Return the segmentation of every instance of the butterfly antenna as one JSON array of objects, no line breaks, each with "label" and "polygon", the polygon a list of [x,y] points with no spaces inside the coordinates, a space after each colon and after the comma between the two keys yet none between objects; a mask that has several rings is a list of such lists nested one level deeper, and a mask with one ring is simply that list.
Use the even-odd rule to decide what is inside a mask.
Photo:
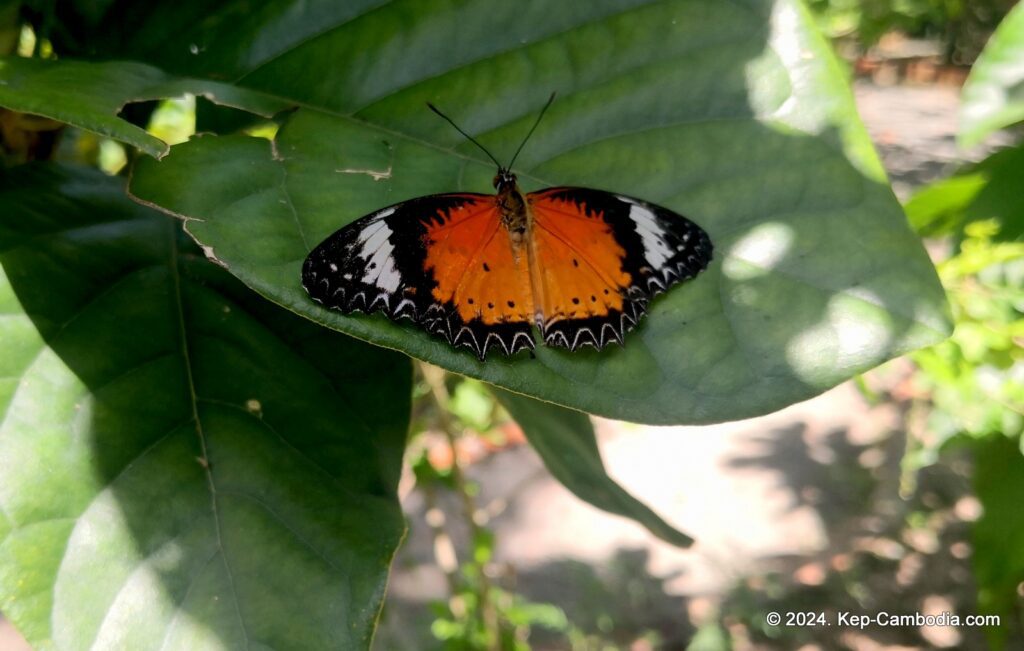
[{"label": "butterfly antenna", "polygon": [[536,120],[517,150],[507,168],[511,169],[523,148],[536,129],[548,108],[549,108],[555,99],[556,93],[552,92],[547,102],[541,110]]},{"label": "butterfly antenna", "polygon": [[449,123],[461,134],[483,151],[495,164],[499,169],[504,169],[502,166],[492,154],[476,140],[462,129],[452,120],[438,109],[432,104],[428,102],[427,105],[430,109]]}]

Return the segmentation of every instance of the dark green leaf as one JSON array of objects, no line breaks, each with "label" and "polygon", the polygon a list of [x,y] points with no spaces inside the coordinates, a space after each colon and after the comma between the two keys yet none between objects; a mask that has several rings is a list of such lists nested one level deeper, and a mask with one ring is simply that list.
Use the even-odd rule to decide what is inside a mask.
[{"label": "dark green leaf", "polygon": [[969,166],[950,177],[927,186],[913,196],[905,207],[912,226],[921,234],[927,236],[954,235],[958,241],[963,239],[965,227],[976,221],[994,219],[1000,224],[996,240],[1019,240],[1024,238],[1024,203],[1021,199],[1021,180],[1024,176],[1024,147],[1015,147],[999,151],[977,164]]},{"label": "dark green leaf", "polygon": [[[1024,580],[1024,508],[1024,458],[1020,439],[997,435],[975,441],[975,490],[983,509],[983,515],[974,526],[974,568],[979,590],[979,608],[981,612],[1001,615],[1005,621],[1020,611],[1019,587]],[[996,641],[1003,639],[1009,629],[1005,626],[992,628],[991,633]]]},{"label": "dark green leaf", "polygon": [[188,93],[202,96],[214,102],[269,117],[287,108],[288,103],[268,95],[213,81],[170,77],[158,69],[138,63],[126,62],[95,63],[72,61],[58,61],[8,57],[0,59],[0,106],[19,112],[44,116],[130,144],[155,157],[166,155],[168,144],[118,116],[119,112],[127,103],[181,96]]},{"label": "dark green leaf", "polygon": [[175,222],[126,200],[121,181],[84,168],[20,167],[0,179],[0,493],[0,607],[36,647],[68,649],[362,649],[368,646],[403,523],[395,494],[409,415],[411,372],[408,359],[327,331],[266,302],[198,254]]},{"label": "dark green leaf", "polygon": [[[891,193],[828,45],[817,35],[799,2],[646,2],[615,0],[587,3],[485,1],[462,6],[396,1],[353,18],[318,24],[316,38],[292,38],[312,25],[297,18],[273,50],[246,48],[240,35],[230,36],[244,84],[302,103],[273,143],[239,137],[198,139],[176,147],[165,162],[140,161],[130,188],[137,197],[188,218],[188,231],[244,282],[281,305],[328,326],[515,391],[609,417],[656,423],[705,423],[762,414],[809,397],[895,355],[943,339],[950,329],[945,300],[933,268]],[[428,99],[447,111],[501,157],[509,157],[552,89],[561,94],[523,154],[517,171],[526,189],[562,184],[597,187],[646,198],[686,215],[707,229],[716,245],[716,262],[700,277],[654,302],[650,314],[622,349],[570,353],[541,347],[535,357],[477,359],[405,324],[323,310],[307,297],[298,280],[304,255],[332,231],[375,209],[419,195],[458,190],[489,191],[494,169],[472,146],[423,106]],[[227,53],[211,40],[205,56],[228,61]]]},{"label": "dark green leaf", "polygon": [[675,545],[686,547],[693,542],[691,538],[673,528],[646,506],[632,496],[606,474],[591,422],[585,414],[501,390],[495,390],[495,394],[519,425],[551,474],[578,497],[596,507],[634,520],[662,539]]},{"label": "dark green leaf", "polygon": [[959,139],[964,146],[972,146],[994,131],[1024,120],[1024,15],[1024,5],[1018,3],[1004,18],[974,65],[963,89]]},{"label": "dark green leaf", "polygon": [[43,5],[37,10],[46,16],[35,21],[37,33],[49,38],[60,55],[105,60],[136,60],[152,64],[174,73],[222,79],[235,79],[305,41],[314,39],[324,31],[387,4],[390,0],[348,0],[344,2],[293,0],[264,0],[258,3],[243,1],[207,2],[203,0],[148,0],[144,2],[109,0],[25,0],[25,4]]}]

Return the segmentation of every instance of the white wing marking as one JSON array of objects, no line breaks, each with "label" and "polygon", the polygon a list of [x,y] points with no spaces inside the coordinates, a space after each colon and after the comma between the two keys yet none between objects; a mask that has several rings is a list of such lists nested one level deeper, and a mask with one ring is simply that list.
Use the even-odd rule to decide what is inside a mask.
[{"label": "white wing marking", "polygon": [[630,198],[616,195],[621,200],[631,205],[629,218],[634,222],[636,232],[640,235],[644,249],[645,258],[653,268],[660,269],[668,259],[672,257],[673,251],[667,244],[664,236],[666,231],[658,224],[655,214],[645,206]]},{"label": "white wing marking", "polygon": [[401,283],[401,276],[395,266],[392,254],[395,247],[390,243],[392,231],[382,219],[395,211],[392,207],[378,213],[377,217],[382,218],[367,226],[359,233],[358,240],[361,244],[361,250],[357,255],[366,263],[366,272],[362,281],[368,284],[376,286],[389,294],[396,292]]}]

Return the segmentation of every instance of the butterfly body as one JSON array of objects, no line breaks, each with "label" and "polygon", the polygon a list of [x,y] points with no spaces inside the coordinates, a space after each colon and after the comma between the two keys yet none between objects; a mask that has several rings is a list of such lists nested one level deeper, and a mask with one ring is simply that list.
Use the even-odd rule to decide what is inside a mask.
[{"label": "butterfly body", "polygon": [[496,194],[453,193],[421,197],[374,212],[335,232],[308,255],[303,268],[303,285],[314,300],[345,313],[381,311],[394,320],[407,318],[456,347],[469,347],[482,361],[493,346],[508,355],[536,347],[532,331],[535,326],[546,345],[576,350],[584,345],[601,348],[613,341],[623,343],[624,335],[640,321],[651,298],[676,283],[694,276],[709,264],[713,249],[707,234],[694,223],[666,209],[638,199],[587,188],[557,187],[530,193],[520,192],[515,175],[502,167],[494,180]]},{"label": "butterfly body", "polygon": [[526,235],[531,226],[531,217],[527,203],[516,182],[514,175],[500,173],[495,179],[495,184],[497,191],[495,202],[501,217],[502,224],[507,230],[511,243],[518,253],[520,248],[528,241]]}]

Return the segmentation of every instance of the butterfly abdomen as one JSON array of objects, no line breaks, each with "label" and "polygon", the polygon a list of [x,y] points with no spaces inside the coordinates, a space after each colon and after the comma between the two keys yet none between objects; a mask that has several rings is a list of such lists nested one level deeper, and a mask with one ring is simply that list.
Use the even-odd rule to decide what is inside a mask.
[{"label": "butterfly abdomen", "polygon": [[515,183],[515,177],[511,176],[511,183],[501,186],[496,197],[496,202],[501,218],[502,224],[507,231],[512,245],[518,249],[525,243],[529,226],[529,221],[526,202],[522,194]]}]

